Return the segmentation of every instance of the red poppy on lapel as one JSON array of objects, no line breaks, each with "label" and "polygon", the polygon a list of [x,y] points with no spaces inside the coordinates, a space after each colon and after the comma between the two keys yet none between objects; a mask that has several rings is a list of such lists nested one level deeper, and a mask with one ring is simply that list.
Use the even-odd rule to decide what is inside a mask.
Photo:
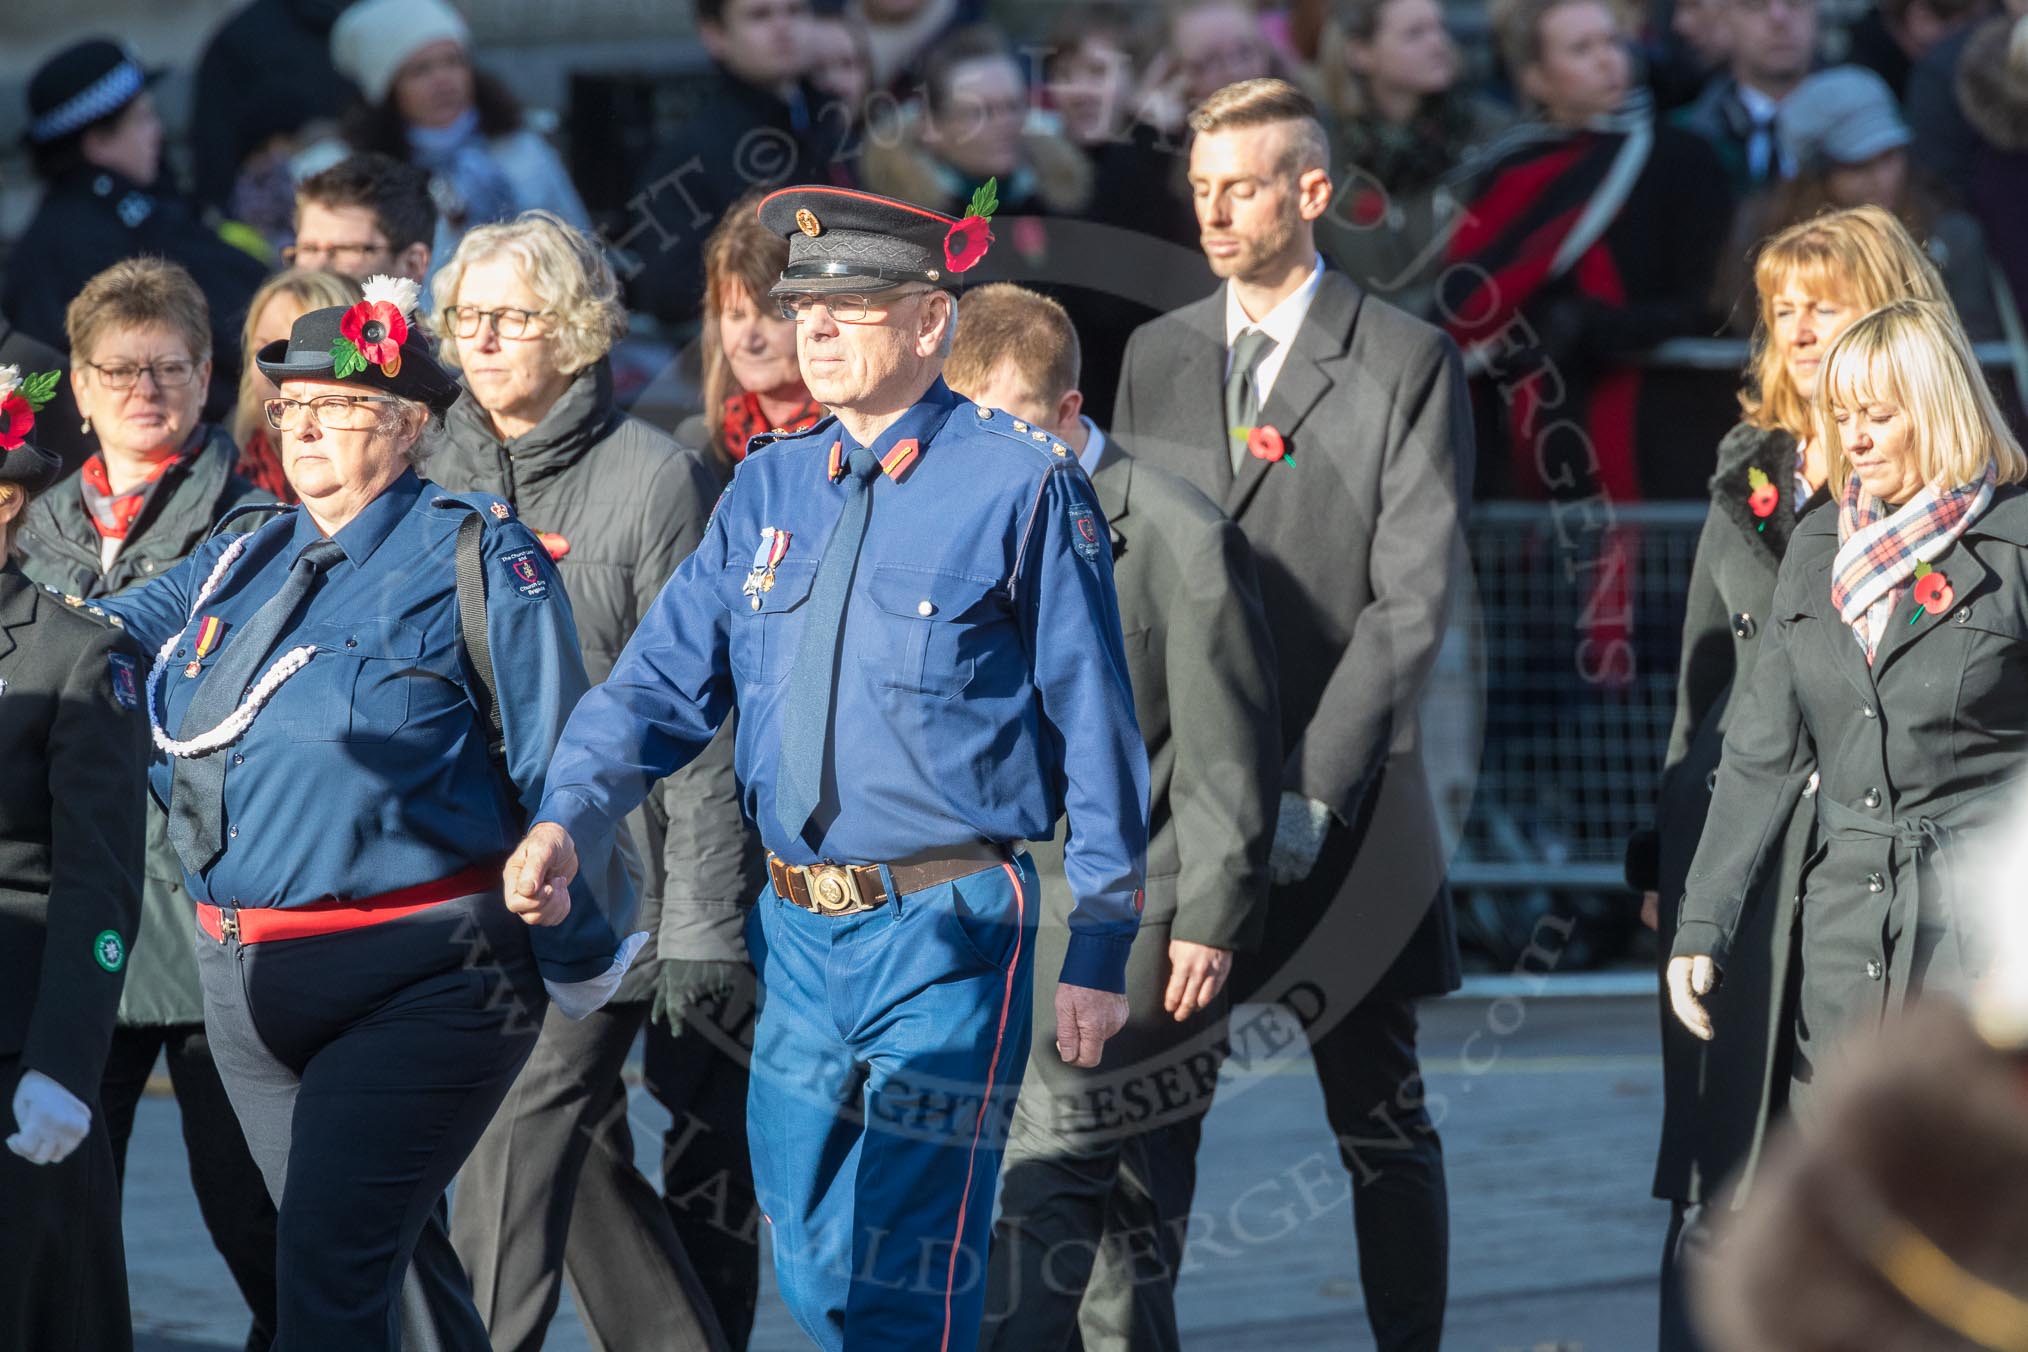
[{"label": "red poppy on lapel", "polygon": [[1925,564],[1917,564],[1916,581],[1913,591],[1914,598],[1921,608],[1916,615],[1911,617],[1910,624],[1917,623],[1922,613],[1940,615],[1950,608],[1954,601],[1954,592],[1945,574]]},{"label": "red poppy on lapel", "polygon": [[1756,529],[1761,532],[1765,529],[1766,519],[1772,516],[1779,504],[1780,491],[1765,472],[1754,466],[1747,472],[1751,490],[1748,500],[1750,509],[1755,517],[1760,519]]},{"label": "red poppy on lapel", "polygon": [[1247,434],[1247,449],[1255,458],[1267,461],[1281,461],[1293,465],[1293,453],[1289,452],[1282,434],[1273,425],[1262,425],[1250,429]]}]

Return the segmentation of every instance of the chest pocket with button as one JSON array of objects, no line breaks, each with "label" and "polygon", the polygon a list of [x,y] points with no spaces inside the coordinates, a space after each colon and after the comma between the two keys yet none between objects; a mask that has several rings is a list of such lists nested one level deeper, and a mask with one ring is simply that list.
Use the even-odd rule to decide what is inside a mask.
[{"label": "chest pocket with button", "polygon": [[874,568],[866,590],[882,620],[883,642],[864,656],[882,686],[943,698],[956,697],[972,682],[977,662],[1002,640],[1011,617],[999,598],[997,580],[897,564],[881,564]]},{"label": "chest pocket with button", "polygon": [[780,682],[793,664],[800,631],[802,609],[809,596],[816,572],[816,560],[785,560],[776,567],[773,587],[747,594],[744,588],[751,568],[745,563],[722,569],[719,584],[720,599],[729,611],[729,660],[736,682],[754,684],[774,684]]},{"label": "chest pocket with button", "polygon": [[[381,744],[394,738],[416,715],[416,701],[436,696],[446,702],[457,698],[456,688],[421,666],[422,634],[418,628],[396,619],[369,618],[317,626],[313,636],[319,650],[308,669],[291,681],[285,692],[300,682],[309,688],[292,692],[322,701],[329,706],[316,720],[328,728],[326,739]],[[295,641],[312,641],[308,633]],[[431,687],[419,694],[418,685]],[[313,672],[319,677],[311,686]]]},{"label": "chest pocket with button", "polygon": [[[2004,594],[1983,596],[1967,604],[1962,604],[1928,622],[1954,630],[1962,643],[1963,669],[1957,692],[1956,718],[1960,726],[1977,730],[1983,736],[1998,735],[2014,740],[2028,735],[2028,703],[2020,694],[2028,685],[2028,617],[2017,598]],[[1911,661],[1922,661],[1920,652],[1906,654]]]}]

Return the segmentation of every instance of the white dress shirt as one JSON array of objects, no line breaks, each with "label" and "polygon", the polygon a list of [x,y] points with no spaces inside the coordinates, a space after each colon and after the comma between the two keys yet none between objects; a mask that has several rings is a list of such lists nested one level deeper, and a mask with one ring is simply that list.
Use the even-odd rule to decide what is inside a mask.
[{"label": "white dress shirt", "polygon": [[1274,340],[1274,347],[1262,357],[1255,368],[1254,383],[1260,408],[1265,409],[1272,392],[1274,383],[1303,324],[1323,277],[1325,264],[1319,254],[1309,275],[1300,286],[1257,322],[1249,318],[1240,304],[1231,282],[1226,283],[1226,356],[1225,371],[1229,376],[1233,345],[1242,331],[1250,327],[1259,329]]},{"label": "white dress shirt", "polygon": [[1106,435],[1089,416],[1081,415],[1081,420],[1087,432],[1087,443],[1078,455],[1079,464],[1088,476],[1095,474],[1101,462],[1107,443]]}]

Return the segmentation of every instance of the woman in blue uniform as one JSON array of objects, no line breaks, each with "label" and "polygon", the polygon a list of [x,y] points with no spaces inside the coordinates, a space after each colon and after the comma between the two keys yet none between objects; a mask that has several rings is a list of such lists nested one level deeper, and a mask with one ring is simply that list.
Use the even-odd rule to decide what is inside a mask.
[{"label": "woman in blue uniform", "polygon": [[[600,842],[599,867],[556,925],[532,929],[503,904],[499,867],[541,794],[549,751],[586,682],[569,607],[541,546],[498,499],[450,496],[416,475],[424,434],[460,389],[431,358],[413,321],[415,284],[375,277],[359,305],[311,311],[257,359],[282,393],[264,409],[301,505],[252,530],[212,539],[173,572],[111,604],[155,660],[142,691],[162,760],[155,781],[197,910],[208,1035],[233,1104],[278,1205],[279,1349],[489,1346],[442,1226],[441,1196],[532,1049],[548,1002],[581,1017],[609,997],[642,938],[616,939],[633,897],[612,836]],[[490,653],[511,654],[495,687]]]}]

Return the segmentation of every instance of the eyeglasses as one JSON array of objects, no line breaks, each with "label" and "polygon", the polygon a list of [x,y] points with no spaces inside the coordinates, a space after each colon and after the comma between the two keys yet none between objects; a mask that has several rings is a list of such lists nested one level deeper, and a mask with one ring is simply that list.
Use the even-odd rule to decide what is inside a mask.
[{"label": "eyeglasses", "polygon": [[815,308],[822,306],[837,322],[852,324],[877,321],[888,312],[896,301],[928,294],[929,287],[900,292],[883,292],[876,296],[853,293],[786,293],[777,297],[779,313],[783,319],[804,322]]},{"label": "eyeglasses", "polygon": [[400,401],[387,396],[322,396],[308,401],[278,398],[264,401],[263,410],[266,421],[275,430],[287,431],[301,426],[306,411],[313,415],[320,426],[330,430],[366,430],[376,425],[380,415],[368,406],[374,404],[392,404]]},{"label": "eyeglasses", "polygon": [[467,339],[476,337],[489,320],[500,338],[512,341],[531,336],[540,336],[546,326],[537,325],[536,321],[553,317],[554,311],[534,311],[513,308],[483,309],[467,306],[451,306],[444,311],[446,322],[457,337]]},{"label": "eyeglasses", "polygon": [[182,388],[190,383],[196,371],[196,363],[188,358],[163,360],[141,365],[122,364],[102,365],[92,362],[86,363],[109,390],[122,391],[132,388],[143,374],[150,376],[158,389]]},{"label": "eyeglasses", "polygon": [[291,266],[301,265],[315,267],[327,261],[342,270],[362,266],[375,257],[391,252],[391,245],[383,239],[374,242],[341,244],[299,243],[281,249],[282,261]]}]

